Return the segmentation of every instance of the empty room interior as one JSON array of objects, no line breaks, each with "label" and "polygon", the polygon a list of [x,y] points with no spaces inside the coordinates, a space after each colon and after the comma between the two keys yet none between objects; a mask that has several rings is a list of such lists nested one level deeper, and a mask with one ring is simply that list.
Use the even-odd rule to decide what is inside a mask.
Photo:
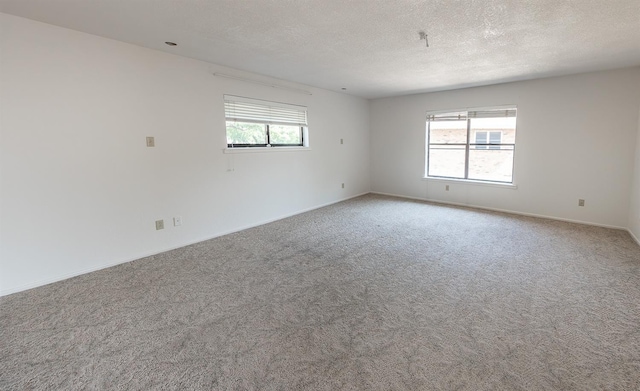
[{"label": "empty room interior", "polygon": [[337,1],[223,0],[0,0],[0,389],[385,390],[640,390],[640,2],[636,0]]}]

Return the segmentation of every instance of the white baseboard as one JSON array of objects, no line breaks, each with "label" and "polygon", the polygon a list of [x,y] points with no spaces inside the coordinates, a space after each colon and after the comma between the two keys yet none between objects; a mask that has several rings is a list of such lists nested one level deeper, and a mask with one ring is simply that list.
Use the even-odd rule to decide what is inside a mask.
[{"label": "white baseboard", "polygon": [[464,207],[485,210],[506,213],[525,216],[548,219],[593,226],[623,230],[629,231],[627,227],[623,227],[603,224],[579,220],[569,219],[559,217],[537,214],[504,209],[494,208],[470,204],[466,204],[432,199],[406,196],[395,194],[379,192],[371,192],[372,194],[376,194],[401,198],[416,200],[439,204]]},{"label": "white baseboard", "polygon": [[364,195],[370,192],[365,192],[356,195],[350,196],[330,202],[315,206],[267,220],[244,226],[205,237],[178,245],[151,252],[138,254],[134,256],[94,267],[75,271],[32,282],[21,286],[4,290],[0,289],[0,297],[53,283],[96,271],[108,268],[140,259],[156,255],[204,241],[212,239],[266,224],[303,213],[318,209]]},{"label": "white baseboard", "polygon": [[640,244],[640,239],[630,230],[632,229],[627,229],[627,230],[632,238],[636,241],[639,246]]},{"label": "white baseboard", "polygon": [[350,196],[344,198],[301,210],[296,212],[280,216],[276,218],[261,221],[254,224],[251,224],[220,233],[213,236],[204,237],[200,239],[176,247],[161,251],[150,255],[156,255],[168,251],[198,243],[208,240],[227,235],[263,225],[267,224],[304,213],[342,202],[365,195],[371,192],[364,192],[356,195]]},{"label": "white baseboard", "polygon": [[0,297],[39,287],[85,274],[104,269],[122,264],[155,254],[143,254],[145,253],[129,258],[94,267],[71,272],[54,276],[44,279],[39,280],[20,286],[8,289],[4,289],[0,290]]}]

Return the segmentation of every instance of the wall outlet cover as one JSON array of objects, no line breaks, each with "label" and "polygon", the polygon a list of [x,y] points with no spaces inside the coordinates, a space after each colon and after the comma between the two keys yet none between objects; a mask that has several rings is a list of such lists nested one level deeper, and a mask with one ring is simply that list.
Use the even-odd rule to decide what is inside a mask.
[{"label": "wall outlet cover", "polygon": [[156,230],[160,230],[164,229],[164,221],[162,220],[157,220],[156,222],[155,220]]}]

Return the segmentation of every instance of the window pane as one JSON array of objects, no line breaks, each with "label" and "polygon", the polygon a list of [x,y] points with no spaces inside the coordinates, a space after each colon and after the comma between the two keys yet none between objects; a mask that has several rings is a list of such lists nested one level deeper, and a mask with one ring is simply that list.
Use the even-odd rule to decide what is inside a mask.
[{"label": "window pane", "polygon": [[470,124],[472,132],[489,132],[489,143],[500,143],[513,144],[515,143],[516,121],[516,117],[507,117],[505,118],[483,118],[471,119]]},{"label": "window pane", "polygon": [[459,143],[466,144],[467,140],[467,124],[466,119],[462,121],[431,121],[429,124],[429,141],[431,144],[438,143],[452,143],[454,144]]},{"label": "window pane", "polygon": [[516,122],[516,117],[498,117],[494,118],[471,118],[471,125],[472,129],[487,130],[491,130],[511,128],[515,128]]},{"label": "window pane", "polygon": [[262,124],[249,123],[230,121],[226,121],[227,144],[263,145],[267,145],[266,125]]},{"label": "window pane", "polygon": [[270,143],[273,144],[300,145],[302,145],[301,132],[300,126],[288,125],[269,125]]},{"label": "window pane", "polygon": [[505,182],[512,182],[513,159],[514,153],[513,146],[491,146],[498,149],[471,149],[469,152],[469,179]]},{"label": "window pane", "polygon": [[428,176],[435,176],[459,178],[464,178],[465,172],[465,145],[461,146],[430,146],[428,153]]},{"label": "window pane", "polygon": [[484,109],[468,112],[464,111],[441,114],[427,114],[428,143],[427,150],[427,176],[445,177],[485,181],[513,183],[513,164],[515,144],[516,122],[516,107],[504,109]]}]

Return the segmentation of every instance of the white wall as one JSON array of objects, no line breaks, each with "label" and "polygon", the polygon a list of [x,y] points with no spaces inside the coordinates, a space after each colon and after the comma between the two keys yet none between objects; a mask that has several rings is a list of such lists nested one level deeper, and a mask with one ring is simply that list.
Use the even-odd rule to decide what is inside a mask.
[{"label": "white wall", "polygon": [[[628,69],[512,83],[483,87],[374,100],[371,105],[372,159],[372,191],[425,199],[491,208],[617,227],[628,227],[632,176],[640,102],[640,68]],[[517,190],[450,182],[450,192],[445,191],[445,181],[423,180],[425,153],[425,111],[494,106],[514,103],[518,108],[517,137],[514,178]],[[577,207],[578,198],[586,199],[585,207]]]},{"label": "white wall", "polygon": [[630,205],[629,220],[629,230],[638,242],[640,245],[640,114],[639,112],[638,121],[638,130],[636,142],[635,161],[632,184],[632,189]]},{"label": "white wall", "polygon": [[[213,76],[209,64],[0,13],[0,128],[1,134],[0,223],[0,294],[6,294],[170,249],[330,203],[369,191],[369,102],[363,99],[313,88],[311,96]],[[308,106],[311,151],[223,154],[225,143],[223,93]],[[156,148],[145,148],[145,136],[155,136]],[[183,216],[183,226],[174,228],[170,222],[173,216]],[[165,230],[155,231],[154,220],[165,219]],[[246,74],[213,66],[227,73]]]}]

